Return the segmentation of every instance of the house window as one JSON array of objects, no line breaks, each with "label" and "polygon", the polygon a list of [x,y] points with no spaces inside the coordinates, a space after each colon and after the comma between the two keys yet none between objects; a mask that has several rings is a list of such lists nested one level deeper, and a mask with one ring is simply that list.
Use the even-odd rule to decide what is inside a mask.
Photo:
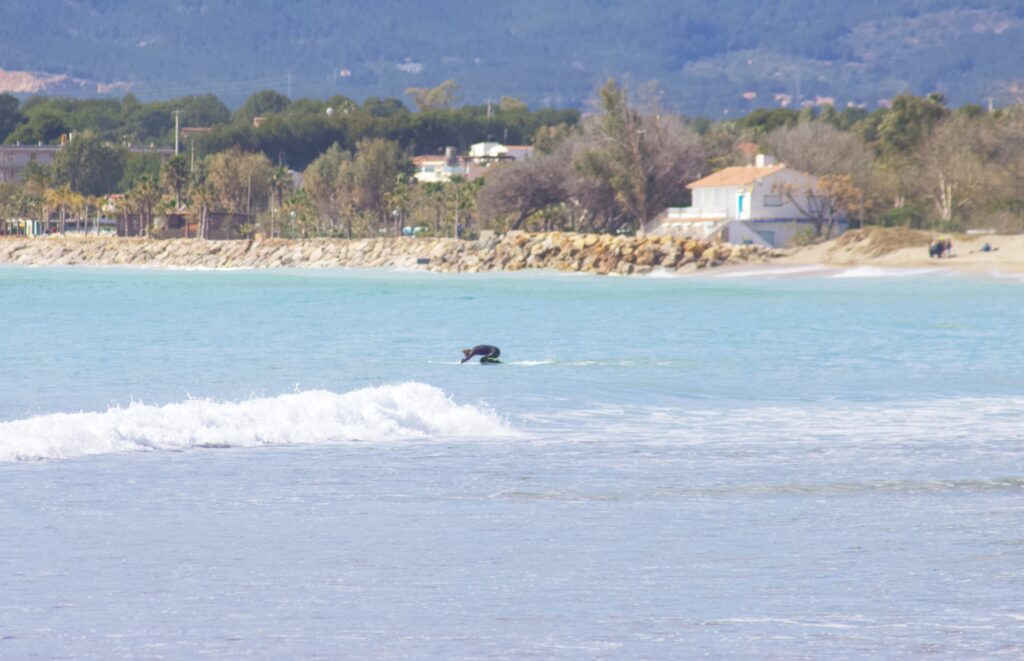
[{"label": "house window", "polygon": [[769,194],[764,196],[764,206],[769,207],[778,207],[783,205],[782,195],[778,194]]}]

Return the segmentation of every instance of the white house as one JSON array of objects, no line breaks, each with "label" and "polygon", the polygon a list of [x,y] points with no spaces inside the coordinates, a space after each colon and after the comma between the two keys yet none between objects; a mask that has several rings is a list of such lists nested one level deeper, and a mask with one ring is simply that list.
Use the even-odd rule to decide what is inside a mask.
[{"label": "white house", "polygon": [[427,155],[414,157],[413,162],[415,169],[414,178],[420,183],[429,183],[448,182],[455,176],[466,177],[468,173],[466,164],[454,147],[448,147],[443,155]]},{"label": "white house", "polygon": [[468,155],[462,156],[455,147],[447,147],[444,155],[423,155],[414,157],[415,179],[422,183],[449,182],[455,175],[471,180],[484,175],[490,166],[497,163],[506,163],[532,158],[533,146],[507,145],[494,142],[484,142],[471,145]]},{"label": "white house", "polygon": [[484,164],[501,160],[526,160],[532,157],[534,147],[519,145],[505,145],[495,142],[484,142],[471,145],[469,152],[469,159],[479,164]]},{"label": "white house", "polygon": [[[748,243],[773,247],[786,247],[792,244],[798,234],[814,231],[814,224],[801,209],[807,210],[809,193],[814,190],[816,179],[810,175],[773,162],[770,156],[757,154],[754,166],[728,167],[689,184],[692,194],[692,206],[668,208],[645,228],[648,234],[669,234],[705,239],[717,239],[736,244]],[[846,228],[845,221],[840,221],[833,230],[833,235],[841,234]]]}]

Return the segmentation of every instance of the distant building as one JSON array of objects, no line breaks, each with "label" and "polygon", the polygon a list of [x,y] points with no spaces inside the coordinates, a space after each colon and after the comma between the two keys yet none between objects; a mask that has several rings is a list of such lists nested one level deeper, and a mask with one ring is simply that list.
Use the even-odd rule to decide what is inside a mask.
[{"label": "distant building", "polygon": [[23,171],[32,163],[37,163],[42,166],[50,165],[61,146],[53,145],[0,145],[0,183],[21,181]]},{"label": "distant building", "polygon": [[477,164],[484,165],[503,160],[526,160],[532,157],[533,151],[533,146],[511,145],[505,145],[495,142],[484,142],[471,145],[468,158]]},{"label": "distant building", "polygon": [[[42,166],[50,165],[62,147],[58,145],[0,145],[0,183],[22,181],[25,169],[32,163],[36,163]],[[129,147],[129,151],[133,153],[158,153],[163,158],[168,158],[174,155],[174,150],[170,148],[142,147]]]},{"label": "distant building", "polygon": [[414,178],[420,183],[438,183],[450,181],[455,176],[467,177],[468,169],[464,159],[460,157],[456,148],[447,147],[444,155],[426,155],[413,157],[413,162],[415,169]]},{"label": "distant building", "polygon": [[420,182],[431,183],[450,181],[452,177],[459,176],[472,180],[485,174],[487,168],[497,164],[525,160],[532,157],[533,147],[529,146],[509,145],[493,142],[484,142],[471,145],[468,155],[462,157],[454,147],[447,147],[444,155],[423,155],[414,157],[415,179]]},{"label": "distant building", "polygon": [[[704,239],[715,239],[737,244],[753,244],[774,247],[789,247],[799,234],[814,230],[814,223],[800,210],[809,208],[809,198],[815,187],[816,177],[775,163],[771,157],[758,153],[753,166],[728,167],[689,184],[693,197],[691,207],[668,208],[644,228],[648,234],[658,235],[667,234]],[[833,235],[841,234],[846,228],[845,220],[841,220],[833,230]]]}]

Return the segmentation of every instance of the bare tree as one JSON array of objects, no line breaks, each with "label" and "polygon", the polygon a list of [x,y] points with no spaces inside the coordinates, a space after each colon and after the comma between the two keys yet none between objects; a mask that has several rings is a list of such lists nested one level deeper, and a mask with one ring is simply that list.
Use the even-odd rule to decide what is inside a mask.
[{"label": "bare tree", "polygon": [[991,174],[986,172],[982,156],[984,141],[977,122],[956,114],[936,126],[931,133],[920,145],[916,154],[920,169],[919,185],[924,196],[932,203],[939,219],[944,223],[951,223],[957,215],[969,212],[979,201],[984,190],[992,184]]},{"label": "bare tree", "polygon": [[1018,217],[1024,215],[1024,106],[1017,106],[1006,113],[993,132],[995,147],[993,151],[993,160],[995,167],[999,170],[1005,186],[1003,196],[1010,211]]},{"label": "bare tree", "polygon": [[826,175],[818,178],[809,177],[803,185],[780,183],[775,188],[776,192],[785,196],[802,215],[813,223],[816,236],[830,239],[837,223],[861,210],[863,203],[863,195],[861,189],[854,185],[851,175]]},{"label": "bare tree", "polygon": [[818,121],[802,121],[794,125],[777,129],[766,137],[765,143],[776,158],[792,169],[807,175],[800,184],[786,183],[777,185],[777,191],[785,196],[814,225],[817,236],[829,238],[838,222],[857,213],[862,217],[865,204],[864,189],[870,179],[872,163],[871,154],[858,136]]},{"label": "bare tree", "polygon": [[552,205],[564,202],[568,196],[566,164],[555,156],[549,155],[495,167],[489,170],[479,195],[478,204],[482,216],[489,220],[504,216],[511,216],[510,229],[520,229],[529,217]]},{"label": "bare tree", "polygon": [[765,141],[766,145],[779,161],[794,169],[817,176],[850,176],[853,181],[862,182],[867,178],[872,162],[871,155],[859,137],[849,132],[842,131],[828,124],[815,121],[807,121],[788,127],[779,128],[768,135]]}]

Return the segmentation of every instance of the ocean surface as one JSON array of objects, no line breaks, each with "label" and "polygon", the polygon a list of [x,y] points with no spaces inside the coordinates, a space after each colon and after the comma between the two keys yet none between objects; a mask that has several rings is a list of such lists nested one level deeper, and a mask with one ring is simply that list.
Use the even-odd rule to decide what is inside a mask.
[{"label": "ocean surface", "polygon": [[[0,658],[116,659],[121,658],[851,658],[1024,656],[1024,280],[959,276],[937,271],[790,269],[721,271],[695,277],[602,277],[539,273],[448,275],[378,271],[200,271],[6,267],[0,278]],[[462,349],[482,342],[501,346],[503,365],[459,364]]]}]

